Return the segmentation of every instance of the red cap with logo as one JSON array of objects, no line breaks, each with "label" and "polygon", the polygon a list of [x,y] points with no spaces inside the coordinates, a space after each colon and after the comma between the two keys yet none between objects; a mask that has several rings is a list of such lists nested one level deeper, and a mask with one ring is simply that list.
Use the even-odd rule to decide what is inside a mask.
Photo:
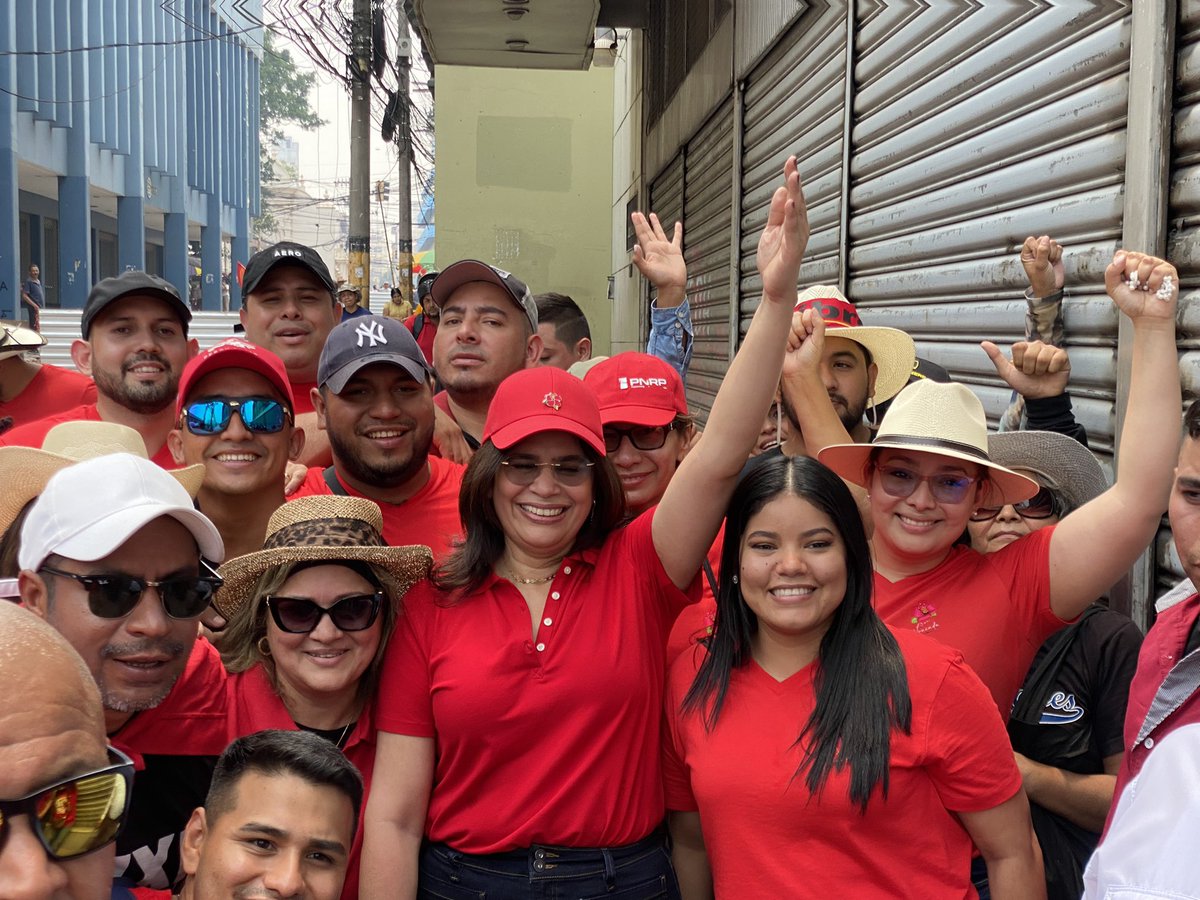
[{"label": "red cap with logo", "polygon": [[490,405],[483,435],[484,440],[490,440],[499,450],[506,450],[526,438],[543,432],[558,431],[574,435],[590,446],[602,457],[605,453],[602,425],[595,398],[579,379],[556,367],[545,366],[521,370],[507,377],[500,385]]},{"label": "red cap with logo", "polygon": [[624,423],[645,426],[662,426],[670,424],[678,416],[685,416],[689,414],[684,386],[676,369],[658,357],[638,352],[629,351],[615,355],[591,367],[584,376],[584,383],[596,398],[603,424]]},{"label": "red cap with logo", "polygon": [[272,352],[240,338],[229,338],[198,354],[187,363],[181,376],[177,397],[177,416],[182,414],[182,410],[194,385],[206,375],[214,371],[233,368],[245,369],[256,373],[267,379],[285,400],[290,411],[295,409],[294,395],[282,360]]}]

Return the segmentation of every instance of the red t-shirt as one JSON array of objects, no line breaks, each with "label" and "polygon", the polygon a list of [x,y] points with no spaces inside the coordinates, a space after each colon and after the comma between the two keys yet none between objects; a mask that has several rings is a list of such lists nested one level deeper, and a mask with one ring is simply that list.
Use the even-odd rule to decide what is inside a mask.
[{"label": "red t-shirt", "polygon": [[678,711],[703,656],[683,654],[672,667],[667,694],[667,736],[664,742],[664,775],[667,809],[699,812],[717,897],[771,897],[802,896],[938,900],[976,897],[969,879],[972,839],[953,813],[988,810],[1012,798],[1022,785],[1003,724],[985,688],[956,651],[899,631],[896,635],[905,661],[912,704],[912,734],[892,730],[887,799],[876,786],[864,816],[849,799],[850,769],[831,772],[820,795],[811,795],[797,769],[804,756],[796,741],[815,705],[814,663],[780,683],[753,661],[732,671],[724,706],[714,730],[706,731],[701,716]]},{"label": "red t-shirt", "polygon": [[651,512],[612,533],[602,547],[567,556],[554,579],[534,640],[527,603],[512,583],[492,576],[479,592],[461,600],[449,598],[423,581],[405,597],[405,613],[386,655],[377,710],[380,731],[437,739],[437,757],[426,828],[428,837],[470,854],[501,852],[538,843],[577,847],[619,846],[643,839],[661,823],[664,814],[660,764],[665,639],[681,606],[698,598],[700,586],[694,582],[685,593],[671,584],[651,539]]},{"label": "red t-shirt", "polygon": [[49,364],[42,364],[29,384],[15,397],[8,401],[0,401],[0,417],[13,417],[13,428],[33,422],[41,418],[70,410],[81,405],[95,404],[98,392],[92,379],[78,372]]},{"label": "red t-shirt", "polygon": [[934,569],[893,583],[876,572],[874,606],[881,619],[897,630],[927,634],[962,652],[964,657],[991,692],[1003,718],[1007,721],[1017,692],[1039,647],[1046,638],[1066,625],[1050,609],[1049,552],[1054,526],[1039,530],[987,556],[965,546],[956,546],[944,562]]},{"label": "red t-shirt", "polygon": [[317,387],[316,381],[304,382],[290,381],[295,403],[294,413],[297,415],[314,412],[314,408],[311,397],[311,391]]},{"label": "red t-shirt", "polygon": [[[13,428],[0,437],[0,446],[21,446],[41,448],[48,432],[56,425],[72,421],[102,421],[95,403],[89,405],[79,406],[56,415],[44,417],[24,425]],[[149,459],[165,470],[172,470],[182,467],[174,459],[165,440],[162,447]]]},{"label": "red t-shirt", "polygon": [[[388,503],[362,494],[338,478],[346,495],[371,499],[381,507],[383,520],[383,537],[390,546],[422,544],[429,546],[435,562],[439,562],[448,554],[463,531],[458,508],[459,495],[465,467],[432,455],[428,459],[430,479],[420,491],[401,503]],[[289,500],[312,495],[329,495],[333,493],[326,481],[323,467],[310,467],[305,480]]]},{"label": "red t-shirt", "polygon": [[[437,332],[438,323],[423,315],[423,325],[419,334],[415,334],[416,341],[423,353],[428,364],[433,366],[433,348],[434,338]],[[417,315],[415,313],[404,320],[404,325],[410,332],[414,332]]]},{"label": "red t-shirt", "polygon": [[[266,729],[299,730],[270,682],[265,670],[260,664],[245,672],[229,676],[227,681],[229,717],[228,740]],[[363,776],[364,786],[363,809],[369,791],[375,756],[376,743],[372,704],[367,703],[344,745],[344,754]],[[345,900],[354,900],[358,897],[359,864],[362,842],[363,817],[360,813],[341,897]]]},{"label": "red t-shirt", "polygon": [[[710,634],[715,621],[716,611],[716,599],[714,591],[707,576],[702,573],[702,591],[700,601],[686,607],[681,611],[672,628],[667,642],[667,663],[668,669],[680,654]],[[719,583],[721,558],[724,535],[724,522],[708,554],[707,559],[715,580]]]}]

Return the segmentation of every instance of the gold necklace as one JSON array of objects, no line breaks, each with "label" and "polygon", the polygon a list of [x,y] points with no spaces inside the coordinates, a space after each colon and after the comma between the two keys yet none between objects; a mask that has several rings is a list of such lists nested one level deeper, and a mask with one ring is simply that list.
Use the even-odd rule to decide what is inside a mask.
[{"label": "gold necklace", "polygon": [[344,727],[341,734],[335,744],[336,749],[340,750],[344,750],[344,743],[350,729],[355,723],[352,721]]},{"label": "gold necklace", "polygon": [[555,572],[548,576],[535,578],[522,578],[514,574],[510,568],[508,574],[508,578],[513,582],[526,585],[532,585],[545,584],[551,582],[557,573]]}]

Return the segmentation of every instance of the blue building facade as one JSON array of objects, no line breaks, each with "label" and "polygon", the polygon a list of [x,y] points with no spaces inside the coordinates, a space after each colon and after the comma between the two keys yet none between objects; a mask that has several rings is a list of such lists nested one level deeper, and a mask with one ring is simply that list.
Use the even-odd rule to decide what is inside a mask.
[{"label": "blue building facade", "polygon": [[[41,268],[48,306],[81,307],[94,282],[133,267],[161,274],[187,295],[189,281],[199,275],[203,309],[221,309],[223,276],[249,257],[250,220],[259,207],[259,101],[261,0],[0,0],[0,319],[21,317],[19,286],[32,262]],[[229,279],[231,309],[241,303],[235,276]],[[188,245],[199,247],[198,262]]]}]

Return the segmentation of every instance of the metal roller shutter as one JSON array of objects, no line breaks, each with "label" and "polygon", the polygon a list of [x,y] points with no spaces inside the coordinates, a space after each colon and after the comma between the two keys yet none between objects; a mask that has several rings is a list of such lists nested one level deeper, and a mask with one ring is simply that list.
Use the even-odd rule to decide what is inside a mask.
[{"label": "metal roller shutter", "polygon": [[740,258],[740,329],[743,336],[761,296],[761,283],[755,267],[756,246],[765,226],[771,195],[781,183],[782,166],[788,155],[797,155],[808,211],[811,234],[800,278],[801,284],[839,282],[845,117],[846,11],[827,8],[807,12],[776,44],[774,50],[748,75],[744,91]]},{"label": "metal roller shutter", "polygon": [[733,186],[732,178],[734,117],[732,99],[727,99],[686,146],[683,191],[684,251],[688,269],[688,294],[694,331],[694,349],[687,380],[687,391],[690,411],[701,424],[705,421],[729,362],[729,341],[730,268]]},{"label": "metal roller shutter", "polygon": [[[1178,341],[1185,404],[1200,396],[1200,0],[1185,0],[1180,4],[1177,32],[1171,178],[1168,212],[1170,231],[1167,258],[1178,267],[1181,277],[1181,290]],[[1169,529],[1163,526],[1157,538],[1156,555],[1160,588],[1168,587],[1183,577],[1182,567],[1175,552]]]},{"label": "metal roller shutter", "polygon": [[1026,280],[1017,255],[1025,235],[1049,232],[1064,244],[1068,295],[1065,318],[1076,412],[1100,454],[1111,453],[1114,425],[1116,312],[1102,289],[1102,272],[1120,238],[1129,60],[1129,8],[998,4],[879,5],[856,22],[854,116],[849,219],[848,291],[870,324],[900,327],[915,337],[919,354],[941,363],[976,390],[993,420],[1005,408],[1010,394],[977,344],[984,337],[1005,344],[1022,337]]},{"label": "metal roller shutter", "polygon": [[[683,221],[683,191],[684,159],[682,149],[650,183],[649,202],[648,210],[657,214],[665,229],[669,231],[675,221]],[[644,348],[649,336],[650,319],[648,308],[643,309],[641,344]],[[648,284],[650,304],[656,300],[657,294],[653,286]]]}]

